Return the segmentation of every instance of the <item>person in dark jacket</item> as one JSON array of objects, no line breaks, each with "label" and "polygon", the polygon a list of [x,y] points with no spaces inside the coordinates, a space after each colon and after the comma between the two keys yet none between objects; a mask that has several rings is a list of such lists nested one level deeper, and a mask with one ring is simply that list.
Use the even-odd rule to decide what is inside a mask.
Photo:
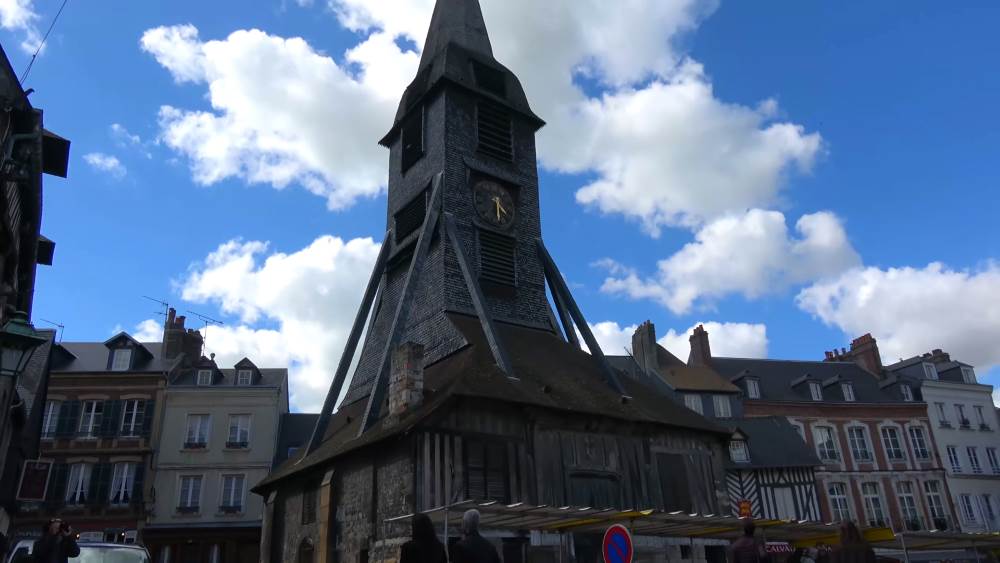
[{"label": "person in dark jacket", "polygon": [[32,562],[37,563],[67,563],[69,558],[79,556],[80,550],[77,544],[74,530],[57,518],[52,518],[43,529],[43,536],[35,542],[32,551]]},{"label": "person in dark jacket", "polygon": [[841,524],[840,533],[840,545],[833,550],[830,559],[831,563],[875,563],[876,559],[874,551],[870,545],[864,540],[857,526],[852,522],[845,522]]},{"label": "person in dark jacket", "polygon": [[480,513],[474,509],[465,512],[463,516],[462,525],[463,538],[456,544],[452,563],[501,563],[500,557],[492,544],[479,534]]},{"label": "person in dark jacket", "polygon": [[402,546],[400,563],[447,563],[445,548],[437,537],[432,520],[425,514],[417,514],[412,521],[412,539]]},{"label": "person in dark jacket", "polygon": [[767,555],[763,546],[755,537],[755,532],[756,526],[752,520],[747,519],[743,527],[743,536],[731,544],[728,551],[728,555],[729,563],[767,563]]}]

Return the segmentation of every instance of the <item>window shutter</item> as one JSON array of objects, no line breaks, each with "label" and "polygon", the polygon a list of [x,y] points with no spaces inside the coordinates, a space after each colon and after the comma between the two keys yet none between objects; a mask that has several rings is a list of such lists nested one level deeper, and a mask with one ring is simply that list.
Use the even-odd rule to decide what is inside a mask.
[{"label": "window shutter", "polygon": [[501,105],[483,100],[478,103],[477,112],[478,152],[506,162],[513,161],[512,122],[510,112]]},{"label": "window shutter", "polygon": [[[56,437],[70,437],[74,434],[75,430],[76,419],[79,412],[79,401],[67,401],[60,406],[59,415],[57,422],[56,433]],[[74,403],[76,406],[76,414],[74,414]]]},{"label": "window shutter", "polygon": [[141,505],[144,499],[143,494],[145,466],[144,461],[136,464],[133,484],[131,492],[130,491],[131,504],[136,505]]},{"label": "window shutter", "polygon": [[424,135],[423,125],[424,117],[424,111],[422,107],[413,111],[410,116],[405,119],[402,126],[401,141],[402,139],[401,172],[405,172],[423,157],[424,153],[423,145]]},{"label": "window shutter", "polygon": [[110,438],[117,436],[122,412],[122,401],[118,400],[104,401],[103,409],[103,413],[99,435],[103,437]]},{"label": "window shutter", "polygon": [[87,500],[88,504],[95,505],[107,504],[108,500],[110,485],[110,481],[113,469],[113,465],[109,463],[100,463],[94,465],[91,473]]},{"label": "window shutter", "polygon": [[145,400],[145,405],[142,423],[141,436],[148,438],[151,433],[153,414],[155,410],[155,400]]},{"label": "window shutter", "polygon": [[486,499],[507,502],[507,477],[509,469],[507,466],[506,448],[504,444],[492,443],[487,446],[487,471],[486,476],[487,484]]},{"label": "window shutter", "polygon": [[427,191],[425,190],[402,208],[395,216],[395,238],[397,243],[401,242],[421,227],[425,221],[427,202]]},{"label": "window shutter", "polygon": [[54,464],[50,474],[47,495],[49,502],[61,505],[64,503],[68,474],[68,465],[64,464]]},{"label": "window shutter", "polygon": [[472,500],[486,500],[485,459],[485,449],[482,443],[470,442],[466,443],[467,469],[466,473],[468,482],[468,498]]},{"label": "window shutter", "polygon": [[516,242],[514,238],[487,230],[479,230],[480,250],[480,265],[481,269],[480,276],[483,280],[497,284],[512,287],[516,285]]}]

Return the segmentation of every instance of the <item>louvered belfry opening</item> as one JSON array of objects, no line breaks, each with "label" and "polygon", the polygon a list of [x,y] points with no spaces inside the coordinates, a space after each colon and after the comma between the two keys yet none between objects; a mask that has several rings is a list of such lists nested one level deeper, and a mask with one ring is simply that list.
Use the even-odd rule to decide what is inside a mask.
[{"label": "louvered belfry opening", "polygon": [[476,62],[473,67],[476,83],[479,88],[496,95],[502,98],[506,98],[506,83],[504,73],[496,69],[481,63]]},{"label": "louvered belfry opening", "polygon": [[478,152],[491,157],[508,162],[513,160],[512,121],[510,112],[499,104],[482,99],[477,106]]},{"label": "louvered belfry opening", "polygon": [[427,206],[427,191],[426,189],[400,210],[395,217],[395,238],[397,243],[403,241],[422,226],[425,218]]},{"label": "louvered belfry opening", "polygon": [[423,157],[424,153],[424,129],[423,125],[424,115],[423,106],[412,112],[403,124],[401,138],[402,136],[402,153],[401,172],[405,172]]},{"label": "louvered belfry opening", "polygon": [[485,282],[502,286],[511,287],[516,286],[516,239],[512,237],[492,231],[483,229],[479,231],[480,253],[480,278]]}]

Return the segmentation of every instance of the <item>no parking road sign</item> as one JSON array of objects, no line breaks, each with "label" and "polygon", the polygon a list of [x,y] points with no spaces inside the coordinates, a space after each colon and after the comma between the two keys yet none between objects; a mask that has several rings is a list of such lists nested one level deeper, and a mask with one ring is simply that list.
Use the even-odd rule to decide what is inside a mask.
[{"label": "no parking road sign", "polygon": [[604,535],[602,547],[603,558],[605,563],[632,563],[633,557],[633,547],[631,534],[627,528],[619,524],[615,524],[608,528]]}]

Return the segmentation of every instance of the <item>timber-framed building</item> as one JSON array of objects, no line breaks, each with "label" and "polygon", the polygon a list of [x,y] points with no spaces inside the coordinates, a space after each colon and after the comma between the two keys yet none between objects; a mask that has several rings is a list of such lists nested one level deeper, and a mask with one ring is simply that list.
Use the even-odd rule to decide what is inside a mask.
[{"label": "timber-framed building", "polygon": [[[495,58],[477,0],[438,0],[416,77],[405,92],[392,127],[380,143],[390,150],[387,235],[329,394],[309,442],[254,489],[266,500],[261,561],[333,561],[349,563],[396,559],[409,527],[387,525],[388,519],[466,500],[512,503],[664,509],[717,514],[728,504],[723,465],[731,432],[639,382],[619,375],[603,354],[542,239],[534,133],[545,124],[531,110],[518,78]],[[486,532],[508,562],[558,560],[556,542],[544,534]],[[577,534],[572,547],[577,558],[596,559],[599,539]],[[652,558],[645,544],[638,542],[637,558]],[[704,550],[689,550],[688,559],[705,560]],[[583,352],[578,330],[591,353]],[[333,410],[349,379],[343,401]]]}]

